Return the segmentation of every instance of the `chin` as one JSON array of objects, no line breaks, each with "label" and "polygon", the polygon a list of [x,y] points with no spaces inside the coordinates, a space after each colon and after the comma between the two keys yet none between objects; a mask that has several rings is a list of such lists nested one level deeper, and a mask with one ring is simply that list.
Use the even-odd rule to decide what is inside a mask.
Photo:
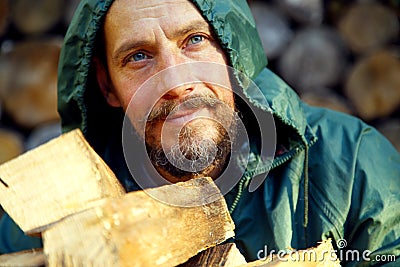
[{"label": "chin", "polygon": [[[181,182],[200,177],[210,177],[216,180],[224,169],[231,150],[231,141],[227,131],[216,122],[209,119],[201,119],[193,121],[182,127],[176,140],[170,144],[164,145],[165,151],[160,143],[161,138],[157,138],[157,144],[147,142],[147,151],[151,161],[158,172],[167,180],[172,183]],[[147,141],[155,140],[154,136]]]}]

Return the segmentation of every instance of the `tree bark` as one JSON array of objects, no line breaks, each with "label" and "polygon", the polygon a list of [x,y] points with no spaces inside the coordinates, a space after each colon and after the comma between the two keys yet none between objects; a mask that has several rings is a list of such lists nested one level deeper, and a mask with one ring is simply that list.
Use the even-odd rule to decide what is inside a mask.
[{"label": "tree bark", "polygon": [[235,267],[246,263],[245,259],[238,249],[234,243],[226,243],[212,247],[200,253],[193,257],[183,264],[182,264],[177,267]]}]

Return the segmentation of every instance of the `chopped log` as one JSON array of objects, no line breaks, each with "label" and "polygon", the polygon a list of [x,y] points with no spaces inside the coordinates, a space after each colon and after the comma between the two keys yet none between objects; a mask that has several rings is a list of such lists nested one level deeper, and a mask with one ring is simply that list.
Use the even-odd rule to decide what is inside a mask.
[{"label": "chopped log", "polygon": [[201,252],[195,256],[191,258],[186,262],[177,267],[235,267],[241,265],[246,264],[246,261],[244,257],[236,247],[235,243],[227,243],[225,244],[221,244],[210,248],[206,250]]},{"label": "chopped log", "polygon": [[9,24],[10,14],[9,0],[0,0],[0,37],[2,37],[6,31]]},{"label": "chopped log", "polygon": [[400,152],[400,119],[391,119],[377,125],[377,129],[391,142],[396,149]]},{"label": "chopped log", "polygon": [[340,96],[332,90],[324,88],[320,90],[311,92],[307,92],[301,95],[301,99],[306,103],[313,106],[326,108],[330,109],[349,114],[353,114],[352,109],[346,98]]},{"label": "chopped log", "polygon": [[[36,42],[28,42],[18,43],[11,51],[0,56],[0,99],[3,103],[3,107],[17,124],[26,128],[32,128],[46,122],[59,120],[59,116],[57,110],[57,68],[60,49],[60,45],[52,41]],[[31,4],[28,6],[35,6]]]},{"label": "chopped log", "polygon": [[10,160],[18,156],[24,152],[24,149],[23,140],[20,134],[12,130],[0,129],[0,164]]},{"label": "chopped log", "polygon": [[295,20],[300,23],[307,23],[317,25],[321,24],[323,19],[323,0],[295,0],[297,1],[289,0],[275,0],[280,7],[290,16]]},{"label": "chopped log", "polygon": [[13,0],[12,11],[12,15],[13,21],[16,27],[21,33],[29,35],[37,35],[42,34],[51,29],[58,23],[59,23],[62,17],[64,9],[64,0],[35,0],[33,5],[31,0]]},{"label": "chopped log", "polygon": [[308,27],[299,31],[296,36],[278,62],[278,70],[285,80],[296,90],[301,93],[317,88],[331,87],[337,84],[341,79],[345,65],[345,52],[344,45],[336,32],[332,29],[325,27]]},{"label": "chopped log", "polygon": [[257,29],[261,39],[263,47],[268,59],[272,59],[276,58],[281,55],[281,54],[287,46],[290,41],[293,37],[293,31],[290,29],[288,20],[281,13],[278,9],[271,6],[263,2],[258,1],[250,2],[250,7],[255,20],[257,25]]},{"label": "chopped log", "polygon": [[0,255],[0,267],[5,267],[18,266],[22,267],[25,266],[34,267],[38,267],[45,266],[45,256],[43,252],[43,249],[31,249],[33,250],[28,250],[15,253]]},{"label": "chopped log", "polygon": [[349,47],[356,53],[366,53],[381,47],[390,41],[393,40],[399,36],[399,22],[396,13],[392,10],[376,2],[371,3],[359,3],[352,6],[344,15],[339,22],[338,28]]},{"label": "chopped log", "polygon": [[88,144],[79,129],[63,135],[0,166],[0,203],[5,210],[21,228],[25,233],[30,234],[39,232],[49,225],[69,215],[91,207],[95,201],[105,197],[118,197],[124,194],[124,190],[113,173],[103,161]]},{"label": "chopped log", "polygon": [[[64,266],[173,266],[183,263],[200,251],[220,243],[233,236],[234,225],[229,213],[224,199],[211,178],[200,178],[181,183],[129,193],[118,199],[106,199],[102,201],[95,207],[70,216],[48,229],[43,234],[44,249],[49,266],[60,266],[63,262]],[[182,201],[183,206],[177,206],[162,202],[154,198],[154,195],[166,195]],[[211,203],[205,199],[207,195],[220,196],[217,200]],[[188,207],[183,203],[195,201],[204,205]]]},{"label": "chopped log", "polygon": [[294,250],[290,253],[288,249],[288,254],[284,255],[274,255],[270,257],[270,255],[265,255],[265,259],[257,260],[257,261],[238,266],[239,267],[305,267],[340,267],[340,262],[335,250],[332,246],[330,239],[323,241],[316,247],[298,251]]},{"label": "chopped log", "polygon": [[357,111],[359,116],[365,120],[371,120],[389,115],[397,109],[400,105],[400,60],[390,53],[386,51],[382,51],[374,54],[357,62],[350,74],[346,83],[345,89],[345,93],[352,103]]}]

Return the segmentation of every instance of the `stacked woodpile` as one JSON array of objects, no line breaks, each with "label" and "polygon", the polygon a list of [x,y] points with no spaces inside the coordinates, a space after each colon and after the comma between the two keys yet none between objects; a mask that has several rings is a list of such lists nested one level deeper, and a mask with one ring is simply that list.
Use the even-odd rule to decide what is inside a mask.
[{"label": "stacked woodpile", "polygon": [[400,28],[399,23],[400,1],[392,1],[356,0],[351,1],[335,0],[326,1],[318,0],[249,0],[250,4],[256,20],[266,53],[269,59],[269,66],[296,90],[304,101],[312,105],[326,107],[357,116],[376,127],[400,150]]},{"label": "stacked woodpile", "polygon": [[[284,0],[249,0],[256,19],[269,61],[270,68],[286,80],[300,95],[307,102],[313,105],[327,107],[358,116],[367,122],[377,127],[400,151],[400,51],[399,28],[400,2],[391,0],[354,0],[350,1],[338,0],[300,0],[296,1]],[[0,0],[0,163],[13,158],[27,150],[35,147],[60,134],[59,121],[56,109],[56,74],[60,44],[79,0],[35,0],[34,6],[31,0]]]}]

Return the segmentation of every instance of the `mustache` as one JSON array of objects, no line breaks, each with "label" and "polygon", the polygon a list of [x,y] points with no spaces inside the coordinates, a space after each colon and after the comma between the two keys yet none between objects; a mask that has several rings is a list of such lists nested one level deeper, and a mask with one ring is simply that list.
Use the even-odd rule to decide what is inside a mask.
[{"label": "mustache", "polygon": [[159,121],[164,120],[171,114],[183,109],[211,108],[215,108],[217,105],[221,104],[221,100],[212,95],[194,95],[192,96],[188,96],[181,100],[167,100],[162,103],[157,109],[153,109],[150,113],[147,119],[147,123],[153,123]]}]

